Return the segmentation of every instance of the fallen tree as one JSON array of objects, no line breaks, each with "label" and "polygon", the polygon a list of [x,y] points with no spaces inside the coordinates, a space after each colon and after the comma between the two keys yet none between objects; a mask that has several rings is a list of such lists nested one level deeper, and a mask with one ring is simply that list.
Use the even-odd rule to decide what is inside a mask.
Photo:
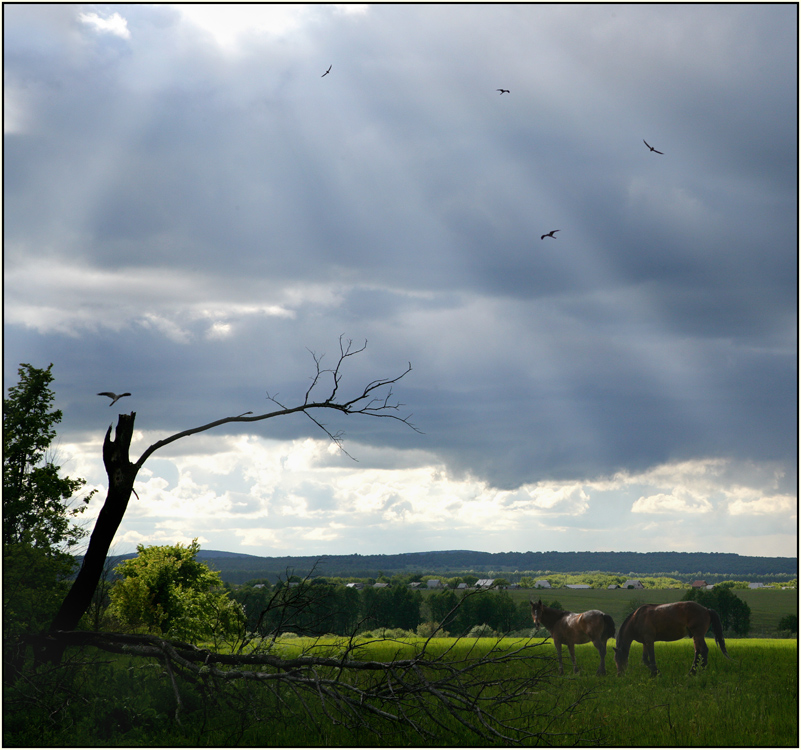
[{"label": "fallen tree", "polygon": [[[198,686],[208,704],[225,704],[250,715],[253,722],[281,719],[311,722],[322,733],[322,722],[370,735],[380,744],[460,741],[469,736],[474,742],[516,744],[564,742],[566,733],[552,729],[554,723],[572,712],[587,695],[583,692],[562,706],[550,681],[554,671],[550,649],[543,650],[544,641],[525,639],[454,639],[438,643],[433,637],[415,642],[381,641],[383,649],[390,643],[395,650],[390,660],[366,659],[376,641],[352,637],[345,639],[305,639],[302,648],[272,638],[247,653],[219,653],[156,635],[75,631],[31,637],[30,641],[57,641],[61,649],[92,648],[136,658],[157,660],[163,667],[163,677],[170,682],[175,699],[173,717],[179,725],[184,714],[183,685]],[[244,684],[259,685],[258,694],[234,689]]]}]

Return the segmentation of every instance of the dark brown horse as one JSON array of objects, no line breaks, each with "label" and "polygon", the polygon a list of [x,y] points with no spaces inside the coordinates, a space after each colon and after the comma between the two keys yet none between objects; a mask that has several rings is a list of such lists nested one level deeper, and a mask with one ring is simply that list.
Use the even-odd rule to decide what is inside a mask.
[{"label": "dark brown horse", "polygon": [[653,677],[658,674],[655,660],[654,641],[676,641],[688,635],[694,640],[695,653],[690,675],[695,674],[700,655],[702,669],[707,665],[707,657],[709,649],[706,643],[705,636],[711,624],[715,640],[726,658],[730,658],[726,649],[721,622],[717,613],[693,601],[681,601],[675,603],[656,605],[643,605],[629,615],[620,627],[617,637],[617,645],[614,649],[618,676],[623,674],[627,666],[631,643],[635,640],[643,644],[643,663],[650,668]]},{"label": "dark brown horse", "polygon": [[559,673],[563,675],[562,654],[562,644],[567,645],[573,665],[573,673],[578,673],[573,645],[592,642],[600,653],[600,665],[597,671],[597,675],[605,675],[606,641],[615,635],[615,625],[611,616],[598,610],[592,610],[582,613],[573,613],[544,606],[540,599],[537,603],[531,602],[532,618],[536,626],[545,626],[551,634],[558,655]]}]

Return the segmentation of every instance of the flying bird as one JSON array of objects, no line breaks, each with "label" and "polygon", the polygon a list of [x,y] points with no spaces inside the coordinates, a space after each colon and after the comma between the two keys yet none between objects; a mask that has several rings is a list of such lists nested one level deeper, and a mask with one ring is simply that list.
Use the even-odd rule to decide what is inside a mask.
[{"label": "flying bird", "polygon": [[122,398],[127,396],[131,396],[131,393],[123,393],[118,395],[112,392],[101,392],[96,395],[106,396],[112,399],[112,400],[109,406],[112,406],[117,401]]},{"label": "flying bird", "polygon": [[506,89],[502,89],[495,89],[500,92],[500,96],[501,95],[504,93],[510,93],[510,91]]},{"label": "flying bird", "polygon": [[643,141],[648,148],[649,148],[651,152],[656,152],[654,153],[665,155],[661,152],[657,150],[653,147],[651,146],[643,139]]},{"label": "flying bird", "polygon": [[333,65],[329,65],[329,67],[327,70],[321,77],[324,77],[330,73],[332,66]]},{"label": "flying bird", "polygon": [[541,236],[541,240],[542,240],[546,237],[550,237],[555,239],[555,233],[562,230],[552,230],[552,231],[548,233]]}]

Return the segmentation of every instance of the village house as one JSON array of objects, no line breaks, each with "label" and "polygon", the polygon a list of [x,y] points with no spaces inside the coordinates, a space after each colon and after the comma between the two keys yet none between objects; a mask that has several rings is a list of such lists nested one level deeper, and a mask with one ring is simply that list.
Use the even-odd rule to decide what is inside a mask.
[{"label": "village house", "polygon": [[487,588],[491,587],[494,583],[495,579],[493,578],[489,578],[487,579],[479,579],[476,583],[476,588]]},{"label": "village house", "polygon": [[534,587],[535,589],[538,588],[550,589],[551,587],[550,583],[546,580],[540,580],[535,582]]},{"label": "village house", "polygon": [[693,588],[707,588],[708,585],[705,580],[701,579],[693,582],[691,586]]},{"label": "village house", "polygon": [[637,579],[630,579],[625,582],[622,586],[623,589],[644,589],[643,583]]},{"label": "village house", "polygon": [[443,587],[442,582],[438,579],[429,579],[426,584],[428,589],[437,589]]},{"label": "village house", "polygon": [[567,584],[566,583],[565,588],[572,589],[590,589],[592,585],[586,584]]}]

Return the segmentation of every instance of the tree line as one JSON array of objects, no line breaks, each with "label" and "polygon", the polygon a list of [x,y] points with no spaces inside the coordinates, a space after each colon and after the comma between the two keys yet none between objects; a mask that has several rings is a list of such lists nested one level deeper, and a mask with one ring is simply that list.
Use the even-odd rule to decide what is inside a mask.
[{"label": "tree line", "polygon": [[527,635],[533,626],[527,602],[515,603],[505,591],[494,590],[461,592],[445,589],[425,595],[405,584],[388,585],[384,588],[367,587],[359,589],[312,579],[298,583],[284,582],[272,586],[268,583],[241,586],[229,589],[231,597],[242,605],[250,632],[264,636],[277,630],[304,635],[334,634],[339,635],[388,629],[428,636],[434,633],[463,636],[476,626],[484,625],[497,634],[525,630]]},{"label": "tree line", "polygon": [[330,577],[374,578],[381,574],[390,575],[420,572],[451,576],[473,574],[480,578],[503,576],[516,583],[522,576],[540,576],[544,574],[567,574],[585,571],[599,571],[631,577],[674,577],[688,581],[694,578],[712,579],[716,576],[760,580],[772,577],[778,580],[797,577],[797,558],[743,556],[732,553],[670,552],[518,552],[494,553],[458,551],[422,552],[387,555],[339,555],[264,557],[214,552],[203,553],[203,560],[213,560],[213,567],[220,570],[224,580],[234,583],[243,583],[254,578],[268,578],[274,582],[289,568],[304,576],[315,570]]}]

